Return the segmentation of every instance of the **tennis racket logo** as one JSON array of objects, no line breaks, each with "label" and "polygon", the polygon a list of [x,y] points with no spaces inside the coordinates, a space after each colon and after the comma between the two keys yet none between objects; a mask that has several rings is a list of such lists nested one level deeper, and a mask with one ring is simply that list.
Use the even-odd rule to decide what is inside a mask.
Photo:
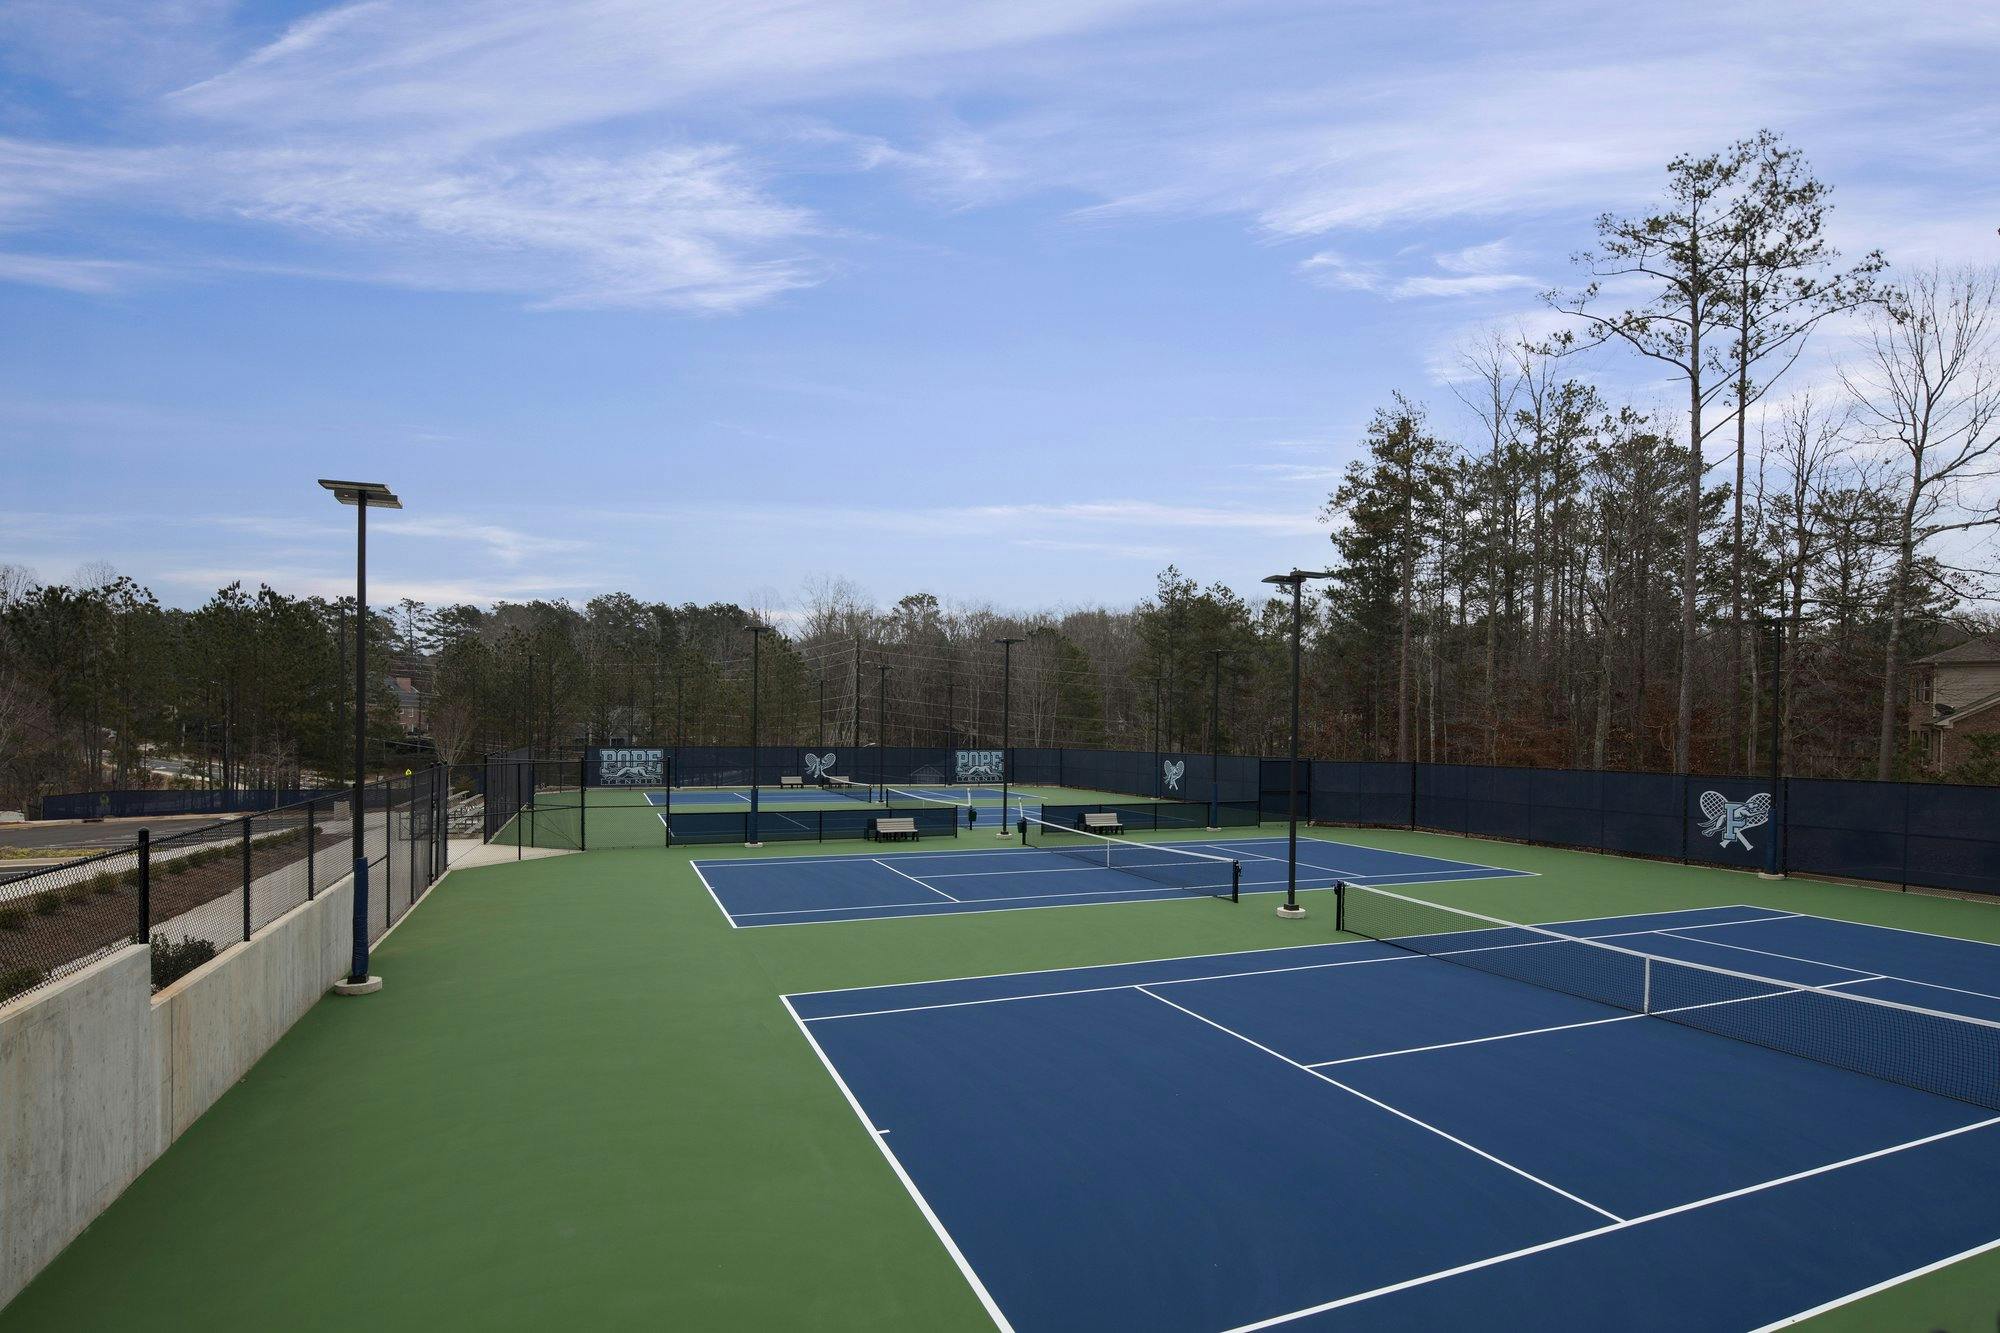
[{"label": "tennis racket logo", "polygon": [[1768,822],[1772,803],[1770,793],[1759,792],[1741,802],[1731,802],[1722,793],[1711,790],[1703,793],[1699,799],[1700,808],[1707,819],[1701,830],[1702,836],[1719,837],[1719,845],[1726,848],[1734,841],[1747,851],[1753,848],[1745,834],[1746,830],[1762,826]]},{"label": "tennis racket logo", "polygon": [[808,777],[814,780],[822,779],[832,774],[837,757],[835,752],[828,752],[823,755],[815,755],[809,752],[804,754],[803,761]]},{"label": "tennis racket logo", "polygon": [[1180,783],[1184,775],[1186,766],[1185,761],[1170,761],[1163,762],[1163,779],[1165,788],[1170,791],[1178,792],[1180,788]]}]

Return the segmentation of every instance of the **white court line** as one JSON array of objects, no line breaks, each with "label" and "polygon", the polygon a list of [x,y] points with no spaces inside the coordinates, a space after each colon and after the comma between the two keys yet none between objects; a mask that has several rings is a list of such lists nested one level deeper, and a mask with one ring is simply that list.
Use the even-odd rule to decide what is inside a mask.
[{"label": "white court line", "polygon": [[1773,1330],[1791,1327],[1806,1320],[1913,1279],[1950,1266],[2000,1247],[2000,1239],[1996,1239],[1898,1275],[1754,1330],[1751,1333],[1769,1333]]},{"label": "white court line", "polygon": [[[1369,847],[1365,845],[1349,843],[1336,839],[1313,837],[1309,840],[1316,844],[1397,856],[1406,856],[1458,866],[1468,866],[1491,870],[1505,870],[1515,874],[1539,876],[1540,872],[1519,871],[1512,868],[1463,861],[1456,858],[1437,857],[1422,853],[1397,851],[1393,849]],[[1307,834],[1301,829],[1301,843],[1307,841]]]},{"label": "white court line", "polygon": [[[1188,977],[1109,983],[1103,985],[985,997],[969,1000],[951,1001],[813,1016],[805,1021],[818,1022],[849,1018],[873,1017],[943,1009],[960,1008],[1030,999],[1039,999],[1102,993],[1153,986],[1159,987],[1283,974],[1383,962],[1405,962],[1428,958],[1437,960],[1451,956],[1406,951],[1383,956],[1359,959],[1338,959],[1327,962],[1304,963],[1293,966],[1204,974]],[[1653,1016],[1641,1013],[1628,1013],[1608,1018],[1546,1028],[1499,1034],[1492,1036],[1361,1056],[1303,1066],[1309,1068],[1447,1048],[1460,1045],[1469,1045],[1635,1018]],[[947,986],[962,982],[1078,971],[1094,971],[1103,968],[1144,967],[1147,963],[1102,964],[1095,967],[1046,969],[1017,973],[1007,973],[924,982],[881,983],[873,986],[848,988],[855,991],[923,986]],[[1358,941],[1319,945],[1297,946],[1229,955],[1196,955],[1150,962],[1187,961],[1208,958],[1255,957],[1258,953],[1283,952],[1292,949],[1337,949],[1374,941]],[[1538,947],[1552,941],[1536,941],[1530,944],[1503,945],[1455,952],[1485,952],[1497,949]],[[1735,999],[1688,1006],[1660,1012],[1681,1012],[1758,997],[1739,997]],[[1637,931],[1603,935],[1597,938],[1616,938],[1655,932]],[[845,990],[795,993],[800,996],[845,993]],[[1580,1001],[1601,1004],[1586,997],[1572,996]],[[1854,982],[1830,983],[1834,985],[1858,984]],[[1792,994],[1793,990],[1771,994]],[[1580,923],[1588,919],[1575,919]]]},{"label": "white court line", "polygon": [[886,1131],[879,1131],[873,1126],[860,1102],[792,1006],[788,996],[781,999],[804,1037],[900,1181],[955,1263],[998,1328],[1004,1333],[1012,1333],[1012,1327],[964,1255],[886,1141]]},{"label": "white court line", "polygon": [[1322,1303],[1230,1329],[1225,1333],[1252,1333],[1280,1325],[1562,1247],[1764,1191],[1971,1132],[2000,1125],[2000,1116],[1991,1118],[1773,1179],[1600,1227]]},{"label": "white court line", "polygon": [[[1810,963],[1836,970],[1859,973],[1865,971],[1814,958],[1776,951],[1731,944],[1722,941],[1692,940],[1696,942],[1774,957]],[[1872,980],[1892,980],[1915,986],[1996,1000],[2000,1000],[2000,994],[1957,987],[1915,979],[1897,974],[1876,974]],[[1699,926],[1664,928],[1658,933],[1676,935],[1685,930],[1710,929],[1716,927],[1703,925]],[[1756,923],[1755,922],[1715,923],[1720,925]],[[1826,918],[1808,918],[1818,920]]]},{"label": "white court line", "polygon": [[[1673,1015],[1767,999],[1783,999],[1801,993],[1801,989],[1830,990],[1837,986],[1854,985],[1882,977],[1864,976],[1815,988],[1792,988],[1786,983],[1772,983],[1786,989],[1768,989],[1757,994],[1660,1009],[1637,1010],[1605,1018],[1382,1052],[1373,1053],[1314,1063],[1308,1068],[1318,1068],[1383,1059],[1393,1056],[1438,1051],[1650,1017],[1669,1018]],[[1555,992],[1602,1007],[1622,1007],[1608,1002],[1559,990]],[[1504,973],[1495,972],[1483,974],[1518,981]],[[1420,956],[1450,958],[1446,954]]]},{"label": "white court line", "polygon": [[[1138,982],[1122,982],[1070,989],[984,997],[972,1000],[949,1001],[876,1010],[813,1016],[805,1021],[814,1023],[842,1019],[875,1017],[936,1010],[962,1008],[1024,1000],[1056,998],[1142,989],[1147,986],[1161,987],[1305,971],[1370,964],[1413,961],[1424,956],[1415,954],[1396,954],[1382,957],[1343,960],[1287,967]],[[903,985],[947,985],[951,983],[897,983]],[[1110,964],[1114,967],[1132,965]]]},{"label": "white court line", "polygon": [[1303,1067],[1315,1069],[1475,1045],[1633,1020],[1650,1015],[1635,1012],[1615,1015],[1610,1017],[1462,1040],[1347,1057],[1309,1064]]},{"label": "white court line", "polygon": [[[896,860],[908,860],[948,858],[966,858],[1016,855],[1023,850],[1034,850],[1015,847],[986,849],[959,849],[929,852],[913,851],[892,853]],[[786,864],[832,864],[849,863],[875,859],[869,852],[844,854],[787,857],[779,858]],[[709,865],[755,864],[769,864],[772,858],[746,858],[741,860],[711,861]]]},{"label": "white court line", "polygon": [[[968,915],[1005,911],[1042,910],[1098,904],[1087,900],[1102,899],[1109,903],[1153,903],[1165,901],[1198,901],[1214,895],[1176,887],[1148,888],[1136,886],[1111,889],[952,900],[968,909],[964,912],[906,912],[909,916]],[[927,901],[918,901],[819,908],[772,909],[735,913],[736,918],[756,928],[819,924],[824,922],[799,920],[750,921],[759,917],[785,917],[832,916],[843,913],[889,912],[935,905]],[[1266,894],[1284,892],[1283,884],[1263,885],[1243,885],[1243,893]],[[1322,892],[1332,889],[1332,884],[1300,883],[1299,892]],[[1468,882],[1473,876],[1463,876],[1450,880],[1418,880],[1414,883]],[[708,862],[709,867],[732,864],[771,864],[767,862]],[[986,904],[1042,903],[1040,908]],[[875,858],[841,858],[846,861]]]},{"label": "white court line", "polygon": [[735,918],[721,902],[714,889],[702,872],[699,863],[691,861],[690,866],[715,903],[718,909],[733,930],[741,927]]},{"label": "white court line", "polygon": [[1094,870],[1104,870],[1105,866],[1047,866],[1023,869],[1007,870],[939,872],[930,875],[929,878],[977,878],[1013,875],[1043,875],[1065,873],[1088,873]]},{"label": "white court line", "polygon": [[912,882],[929,891],[936,894],[950,902],[957,903],[961,901],[918,878],[898,869],[879,858],[871,858],[873,864],[879,865],[897,875]]},{"label": "white court line", "polygon": [[[1196,896],[1187,890],[1171,887],[1149,888],[1135,887],[1128,889],[1122,887],[1111,889],[1078,891],[1050,894],[1022,895],[1000,898],[951,900],[969,907],[986,903],[1030,902],[1048,899],[1073,899],[1099,897],[1115,897],[1122,901],[1144,901],[1129,895],[1170,895],[1191,900]],[[936,906],[930,899],[903,903],[855,905],[821,908],[775,909],[738,913],[742,918],[893,910],[897,908]],[[1029,910],[978,907],[974,911],[1003,910]],[[955,913],[950,915],[976,914],[972,913]]]},{"label": "white court line", "polygon": [[[985,974],[973,974],[919,981],[900,981],[790,993],[788,998],[966,982],[1095,970],[1113,967],[1140,967],[1157,964],[1208,959],[1253,959],[1269,954],[1308,950],[1329,952],[1362,948],[1374,942],[1360,939],[1327,941],[1316,944],[1297,944],[1219,954],[1211,953],[1082,966],[1072,965]],[[1588,924],[1594,922],[1627,920],[1646,915],[1665,915],[1669,913],[1626,913],[1600,917],[1570,918],[1564,924]],[[1690,908],[1686,912],[1733,910],[1721,906],[1712,908]],[[1754,905],[1736,904],[1733,909],[1758,910]],[[1262,973],[1247,972],[1217,975],[1254,975]],[[1144,984],[1166,984],[1162,982],[1148,982]]]},{"label": "white court line", "polygon": [[[1805,919],[1872,930],[1883,930],[1915,935],[1929,940],[1957,944],[1965,944],[2000,950],[2000,943],[1975,939],[1954,935],[1941,935],[1933,932],[1866,922],[1801,913],[1790,913],[1795,916]],[[1715,868],[1711,867],[1687,867],[1692,868]],[[1748,904],[1738,904],[1744,906],[1756,906]]]},{"label": "white court line", "polygon": [[1317,1079],[1348,1093],[1427,1131],[1560,1196],[1616,1222],[1625,1221],[1620,1216],[1535,1175],[1444,1130],[1286,1056],[1201,1014],[1138,986],[1140,992]]}]

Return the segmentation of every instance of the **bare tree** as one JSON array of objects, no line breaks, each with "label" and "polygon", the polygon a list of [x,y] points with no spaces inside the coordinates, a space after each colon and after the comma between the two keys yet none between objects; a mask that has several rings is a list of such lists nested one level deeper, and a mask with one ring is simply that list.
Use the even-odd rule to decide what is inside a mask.
[{"label": "bare tree", "polygon": [[1849,271],[1828,273],[1839,256],[1824,238],[1830,188],[1812,176],[1802,153],[1766,129],[1735,147],[1748,163],[1745,184],[1734,205],[1734,245],[1729,257],[1731,390],[1736,439],[1730,551],[1729,694],[1729,754],[1741,753],[1745,579],[1745,502],[1749,409],[1798,359],[1812,330],[1825,318],[1874,298],[1874,276],[1886,266],[1880,252],[1871,252]]},{"label": "bare tree", "polygon": [[[1640,355],[1671,368],[1687,385],[1688,418],[1683,531],[1679,678],[1673,752],[1674,771],[1689,772],[1692,747],[1704,441],[1729,418],[1706,418],[1706,408],[1729,387],[1719,352],[1726,346],[1732,315],[1731,258],[1737,247],[1736,194],[1754,155],[1741,143],[1718,155],[1676,157],[1668,166],[1668,200],[1663,211],[1642,217],[1617,218],[1607,213],[1598,218],[1599,249],[1576,256],[1593,278],[1579,293],[1545,295],[1551,307],[1586,321],[1583,338],[1564,332],[1550,346],[1559,352],[1618,341]],[[1644,303],[1604,315],[1593,310],[1607,280],[1619,285],[1642,284],[1648,289]]]},{"label": "bare tree", "polygon": [[1870,435],[1900,464],[1894,566],[1887,592],[1887,629],[1875,768],[1878,781],[1891,778],[1895,765],[1906,616],[1923,589],[1917,585],[1938,540],[1951,534],[1972,534],[2000,527],[1993,482],[2000,473],[2000,366],[1996,366],[1996,302],[2000,302],[2000,271],[1993,268],[1931,269],[1889,292],[1870,328],[1863,363],[1842,373]]},{"label": "bare tree", "polygon": [[[1482,498],[1482,507],[1496,520],[1510,500],[1505,488],[1514,471],[1509,461],[1515,445],[1514,430],[1515,405],[1535,359],[1517,340],[1492,329],[1459,352],[1459,362],[1471,385],[1452,385],[1454,393],[1478,421],[1486,437],[1487,461],[1481,470],[1488,494]],[[1503,572],[1500,564],[1513,556],[1496,534],[1489,531],[1482,555],[1486,628],[1484,650],[1483,719],[1488,763],[1497,755],[1499,715],[1497,684]]]}]

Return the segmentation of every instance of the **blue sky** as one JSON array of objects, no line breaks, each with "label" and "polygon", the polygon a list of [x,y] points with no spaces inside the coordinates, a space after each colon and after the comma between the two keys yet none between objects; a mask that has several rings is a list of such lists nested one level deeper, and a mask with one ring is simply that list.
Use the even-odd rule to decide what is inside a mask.
[{"label": "blue sky", "polygon": [[[1775,128],[1836,186],[1834,235],[1850,255],[1880,246],[1897,266],[1995,260],[2000,210],[2000,8],[1961,4],[1386,4],[612,0],[570,4],[379,0],[329,6],[189,0],[10,0],[0,17],[0,556],[53,581],[101,559],[184,605],[231,579],[334,594],[351,581],[351,525],[313,481],[324,475],[387,480],[409,507],[374,528],[371,591],[441,601],[595,594],[786,605],[813,575],[845,575],[885,602],[913,589],[1007,608],[1132,601],[1165,563],[1249,591],[1263,572],[1326,558],[1319,508],[1372,410],[1401,388],[1455,426],[1455,352],[1486,329],[1547,326],[1537,292],[1570,282],[1597,213],[1644,208],[1673,156]],[[1643,405],[1669,396],[1640,366],[1597,365]]]}]

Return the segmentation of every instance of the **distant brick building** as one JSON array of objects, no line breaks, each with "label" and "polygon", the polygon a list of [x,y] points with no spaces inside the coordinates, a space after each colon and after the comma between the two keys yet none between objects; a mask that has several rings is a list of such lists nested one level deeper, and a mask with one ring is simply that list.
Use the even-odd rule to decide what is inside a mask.
[{"label": "distant brick building", "polygon": [[1947,772],[1970,757],[1973,737],[2000,734],[2000,634],[1988,634],[1911,663],[1909,726],[1926,765],[1934,772]]}]

